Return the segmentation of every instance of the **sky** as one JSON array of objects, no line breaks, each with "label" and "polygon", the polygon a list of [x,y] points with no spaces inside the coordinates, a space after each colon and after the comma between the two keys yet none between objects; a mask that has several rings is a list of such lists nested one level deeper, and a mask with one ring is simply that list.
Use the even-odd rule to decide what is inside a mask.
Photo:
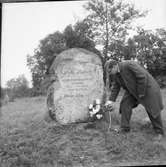
[{"label": "sky", "polygon": [[[20,75],[24,74],[28,80],[31,87],[31,74],[26,62],[26,58],[28,54],[33,56],[33,51],[39,44],[40,40],[44,38],[48,35],[58,30],[62,32],[68,24],[74,24],[78,20],[82,19],[86,16],[87,12],[84,10],[83,5],[87,1],[62,1],[54,2],[35,2],[13,3],[3,3],[2,8],[2,24],[1,55],[1,83],[2,87],[5,87],[7,81]],[[135,4],[136,8],[143,10],[149,10],[148,14],[145,18],[141,19],[134,23],[135,24],[143,26],[145,29],[166,28],[166,0],[124,0]]]}]

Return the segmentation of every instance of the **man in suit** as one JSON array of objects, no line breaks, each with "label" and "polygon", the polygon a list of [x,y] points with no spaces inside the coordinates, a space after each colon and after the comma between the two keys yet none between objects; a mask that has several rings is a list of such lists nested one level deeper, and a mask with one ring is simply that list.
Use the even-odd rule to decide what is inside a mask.
[{"label": "man in suit", "polygon": [[120,104],[121,122],[121,128],[118,130],[121,132],[129,132],[130,130],[130,120],[133,108],[137,107],[138,104],[142,104],[145,108],[150,119],[154,129],[157,135],[155,140],[160,140],[163,136],[164,134],[162,122],[161,117],[161,111],[163,108],[162,98],[159,85],[157,83],[150,73],[149,73],[142,67],[137,63],[134,61],[129,61],[119,62],[112,60],[110,60],[106,62],[105,67],[107,73],[107,77],[111,77],[112,81],[113,80],[111,88],[111,93],[108,101],[104,104],[108,107],[113,107],[121,87],[123,87],[125,91],[125,92]]}]

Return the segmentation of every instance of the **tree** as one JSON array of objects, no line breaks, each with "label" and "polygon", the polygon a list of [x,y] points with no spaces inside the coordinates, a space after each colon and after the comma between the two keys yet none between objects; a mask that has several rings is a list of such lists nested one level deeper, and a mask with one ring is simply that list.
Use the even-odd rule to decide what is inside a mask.
[{"label": "tree", "polygon": [[41,89],[41,83],[45,76],[45,74],[49,74],[49,69],[53,61],[56,57],[56,55],[65,50],[69,48],[79,47],[82,48],[92,51],[98,54],[100,54],[100,53],[95,47],[94,41],[87,36],[91,34],[88,28],[88,24],[85,23],[87,22],[82,21],[78,21],[74,26],[70,25],[67,26],[62,33],[58,31],[52,34],[50,34],[46,37],[40,41],[39,46],[34,50],[34,54],[32,55],[27,55],[27,64],[31,70],[32,76],[34,95],[39,95],[43,93]]},{"label": "tree", "polygon": [[85,21],[85,20],[81,21],[78,21],[74,26],[70,25],[69,25],[65,28],[64,32],[63,32],[66,43],[66,47],[69,48],[79,47],[82,48],[86,49],[100,55],[100,52],[95,48],[95,44],[92,38],[89,38],[89,35],[90,37],[92,33],[93,32],[89,31],[89,26]]},{"label": "tree", "polygon": [[9,94],[10,97],[13,98],[10,96],[19,97],[24,97],[29,95],[29,84],[27,80],[24,75],[20,75],[20,76],[17,77],[19,78],[13,78],[8,81],[7,82],[7,90]]},{"label": "tree", "polygon": [[31,56],[32,55],[27,55],[27,64],[31,71],[32,75],[32,82],[34,89],[33,88],[34,93],[32,94],[36,95],[40,95],[42,94],[41,85],[40,85],[42,80],[44,79],[44,75],[49,72],[48,71],[49,67],[50,67],[53,60],[56,56],[58,54],[64,50],[66,49],[66,45],[64,36],[61,32],[57,31],[55,33],[51,34],[50,34],[40,41],[38,47],[34,50],[34,54]]},{"label": "tree", "polygon": [[163,29],[157,29],[155,32],[142,29],[138,29],[138,35],[135,35],[133,38],[134,42],[135,40],[136,52],[136,57],[142,65],[146,66],[149,72],[151,72],[154,76],[163,75],[166,73],[166,31]]},{"label": "tree", "polygon": [[165,73],[166,75],[166,30],[164,29],[157,29],[154,31],[150,31],[142,29],[138,29],[138,34],[134,36],[132,40],[134,41],[136,49],[136,58],[142,65],[146,67],[149,72],[156,78],[161,87],[165,87],[166,85],[166,78]]},{"label": "tree", "polygon": [[108,0],[104,1],[100,0],[91,0],[85,5],[85,9],[87,9],[90,13],[87,17],[86,19],[87,23],[91,25],[91,31],[94,33],[95,39],[96,44],[104,45],[103,50],[104,58],[105,60],[109,58],[109,56],[112,56],[112,51],[113,53],[115,48],[114,48],[116,44],[119,44],[119,42],[124,43],[126,38],[127,32],[127,30],[131,28],[131,24],[134,19],[145,16],[146,12],[144,11],[142,12],[138,10],[136,10],[133,4],[122,3],[122,1],[112,0]]}]

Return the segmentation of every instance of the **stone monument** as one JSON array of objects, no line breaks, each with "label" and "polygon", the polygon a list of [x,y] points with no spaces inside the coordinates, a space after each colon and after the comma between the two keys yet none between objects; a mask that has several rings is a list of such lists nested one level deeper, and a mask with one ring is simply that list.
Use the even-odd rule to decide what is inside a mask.
[{"label": "stone monument", "polygon": [[47,105],[48,109],[55,113],[55,120],[61,124],[65,124],[77,122],[84,121],[88,119],[88,108],[89,104],[93,103],[94,100],[98,98],[102,101],[104,91],[103,70],[101,58],[97,55],[91,52],[84,49],[78,48],[72,48],[61,53],[56,57],[49,70],[49,72],[54,79],[50,85],[47,92]]}]

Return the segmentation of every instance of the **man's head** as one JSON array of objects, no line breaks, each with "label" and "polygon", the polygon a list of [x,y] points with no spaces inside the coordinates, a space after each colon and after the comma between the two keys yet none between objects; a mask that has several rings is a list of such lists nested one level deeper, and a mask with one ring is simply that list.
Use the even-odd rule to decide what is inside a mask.
[{"label": "man's head", "polygon": [[108,60],[105,64],[105,68],[106,72],[107,72],[112,75],[115,75],[118,71],[118,62],[114,60],[109,59],[111,60]]}]

